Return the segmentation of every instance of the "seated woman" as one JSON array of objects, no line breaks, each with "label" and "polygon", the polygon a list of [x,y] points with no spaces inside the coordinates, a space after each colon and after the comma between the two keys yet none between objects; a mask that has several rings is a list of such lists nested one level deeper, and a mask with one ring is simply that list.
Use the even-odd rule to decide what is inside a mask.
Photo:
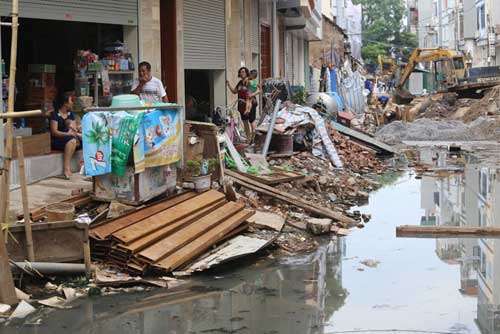
[{"label": "seated woman", "polygon": [[73,103],[73,96],[65,94],[59,97],[56,102],[56,108],[52,113],[50,118],[51,146],[52,150],[59,150],[64,152],[64,170],[63,177],[68,180],[72,174],[70,165],[71,159],[77,149],[80,145],[81,135],[75,130],[76,126],[74,123],[75,118],[72,111]]}]

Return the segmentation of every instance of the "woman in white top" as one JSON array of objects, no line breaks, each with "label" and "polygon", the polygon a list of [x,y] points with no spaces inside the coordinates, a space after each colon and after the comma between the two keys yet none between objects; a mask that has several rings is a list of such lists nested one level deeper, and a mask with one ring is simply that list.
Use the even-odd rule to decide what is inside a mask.
[{"label": "woman in white top", "polygon": [[147,62],[141,62],[139,65],[139,80],[135,82],[132,88],[132,93],[140,96],[140,99],[148,103],[168,102],[168,97],[164,87],[161,81],[157,78],[152,76],[151,71],[151,65]]}]

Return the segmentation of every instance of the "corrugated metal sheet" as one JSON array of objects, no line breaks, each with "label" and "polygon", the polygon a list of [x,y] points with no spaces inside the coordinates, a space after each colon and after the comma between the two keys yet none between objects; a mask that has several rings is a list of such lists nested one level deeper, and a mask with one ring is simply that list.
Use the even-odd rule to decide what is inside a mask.
[{"label": "corrugated metal sheet", "polygon": [[[102,23],[124,25],[131,25],[133,26],[138,24],[138,0],[42,0],[21,0],[19,3],[19,13],[21,18],[31,18],[68,21]],[[0,0],[0,15],[8,15],[11,11],[12,2],[7,0]]]},{"label": "corrugated metal sheet", "polygon": [[184,12],[184,63],[186,69],[225,69],[225,47],[226,43],[225,36],[225,4],[224,0],[214,0],[210,1],[200,0],[183,0]]},{"label": "corrugated metal sheet", "polygon": [[260,53],[259,48],[260,45],[259,40],[260,35],[259,22],[259,2],[257,1],[252,1],[251,13],[252,35],[251,42],[252,52],[256,54]]}]

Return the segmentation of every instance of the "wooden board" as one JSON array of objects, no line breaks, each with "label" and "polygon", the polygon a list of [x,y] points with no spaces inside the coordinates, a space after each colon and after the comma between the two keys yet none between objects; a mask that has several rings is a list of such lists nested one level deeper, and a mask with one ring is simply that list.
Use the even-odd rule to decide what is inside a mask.
[{"label": "wooden board", "polygon": [[140,258],[150,263],[154,263],[171,254],[191,241],[195,239],[220,223],[228,219],[244,208],[243,204],[232,202],[230,202],[217,209],[174,234],[160,241],[144,250],[139,253]]},{"label": "wooden board", "polygon": [[330,218],[353,226],[359,224],[355,220],[348,217],[339,212],[324,208],[319,207],[298,197],[283,191],[279,191],[276,189],[256,181],[243,176],[242,175],[230,170],[226,170],[226,174],[231,177],[234,178],[237,183],[249,189],[265,195],[270,196],[283,201],[287,203],[301,208],[307,211],[323,217]]},{"label": "wooden board", "polygon": [[343,134],[353,138],[362,142],[376,149],[379,149],[385,152],[385,153],[394,154],[397,152],[393,147],[378,140],[363,133],[350,128],[344,126],[336,122],[331,122],[336,130]]},{"label": "wooden board", "polygon": [[293,172],[287,171],[277,171],[270,174],[255,174],[239,173],[242,175],[260,182],[267,185],[274,185],[284,183],[286,183],[305,178],[305,175]]},{"label": "wooden board", "polygon": [[[32,225],[32,230],[34,250],[37,261],[44,262],[76,262],[83,259],[83,241],[87,238],[86,233],[86,229],[81,227],[73,221],[65,221],[63,222],[37,223]],[[14,261],[23,261],[27,259],[26,248],[26,241],[24,225],[10,225],[9,231],[18,242],[9,237],[7,244],[7,249],[10,259]]]},{"label": "wooden board", "polygon": [[220,200],[205,208],[194,212],[188,216],[162,228],[157,231],[147,235],[144,237],[128,245],[123,245],[119,244],[118,247],[121,247],[134,254],[144,249],[163,238],[175,232],[191,223],[196,220],[206,215],[215,210],[226,203],[228,202],[224,200]]},{"label": "wooden board", "polygon": [[112,234],[137,222],[141,220],[149,217],[187,200],[188,200],[196,196],[197,194],[193,192],[188,192],[155,204],[146,207],[139,210],[100,224],[96,226],[92,226],[89,233],[93,238],[104,240]]},{"label": "wooden board", "polygon": [[[28,136],[22,137],[24,156],[27,157],[43,155],[49,154],[51,152],[51,148],[50,133],[44,133],[43,134],[39,134]],[[16,145],[14,145],[12,152],[12,158],[16,160],[18,158]]]},{"label": "wooden board", "polygon": [[225,198],[225,195],[215,190],[209,190],[187,201],[185,201],[165,210],[118,231],[112,234],[112,237],[125,244],[129,244],[178,220],[186,217],[192,213]]},{"label": "wooden board", "polygon": [[202,253],[226,234],[241,224],[248,218],[252,216],[253,212],[249,210],[242,210],[205,233],[190,243],[157,263],[155,266],[162,268],[167,271],[171,271],[190,260],[198,256]]},{"label": "wooden board", "polygon": [[453,226],[427,226],[406,225],[396,227],[396,237],[403,237],[426,238],[437,238],[439,237],[444,238],[471,237],[475,238],[480,237],[485,237],[500,238],[500,227],[475,227]]}]

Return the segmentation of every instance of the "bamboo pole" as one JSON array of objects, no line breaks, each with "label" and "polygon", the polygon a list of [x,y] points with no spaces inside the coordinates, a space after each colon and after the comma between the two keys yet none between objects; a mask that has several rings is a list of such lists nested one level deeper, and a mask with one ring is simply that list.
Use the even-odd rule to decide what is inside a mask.
[{"label": "bamboo pole", "polygon": [[42,111],[40,110],[33,110],[31,111],[27,111],[11,113],[0,113],[0,119],[20,118],[27,117],[38,116],[42,115]]},{"label": "bamboo pole", "polygon": [[[7,215],[10,192],[10,168],[12,155],[13,137],[13,121],[10,117],[7,121],[7,143],[5,153],[5,159],[4,170],[2,174],[2,179],[0,183],[0,227],[3,223],[7,223]],[[8,304],[13,304],[17,303],[17,299],[11,270],[3,233],[0,233],[0,302]],[[17,54],[18,17],[18,11],[19,5],[18,0],[12,0],[12,35],[11,48],[10,71],[9,85],[8,108],[8,113],[13,113],[14,109],[15,81]]]},{"label": "bamboo pole", "polygon": [[34,249],[33,244],[33,239],[31,227],[31,222],[29,206],[26,180],[25,171],[25,164],[23,148],[23,141],[21,136],[16,137],[17,152],[18,156],[19,174],[21,187],[22,199],[23,210],[24,216],[24,221],[26,241],[26,248],[28,259],[31,263],[35,261]]},{"label": "bamboo pole", "polygon": [[[0,203],[0,221],[6,223],[7,221],[7,215],[10,199],[10,170],[12,157],[13,139],[13,119],[8,117],[6,127],[7,129],[6,138],[5,157],[4,170],[2,174],[3,181],[1,185],[1,189],[0,193],[2,197]],[[18,11],[19,5],[18,0],[12,0],[12,31],[11,50],[10,61],[9,84],[8,90],[9,92],[7,113],[14,113],[15,82],[16,78],[17,50],[18,34]]]}]

